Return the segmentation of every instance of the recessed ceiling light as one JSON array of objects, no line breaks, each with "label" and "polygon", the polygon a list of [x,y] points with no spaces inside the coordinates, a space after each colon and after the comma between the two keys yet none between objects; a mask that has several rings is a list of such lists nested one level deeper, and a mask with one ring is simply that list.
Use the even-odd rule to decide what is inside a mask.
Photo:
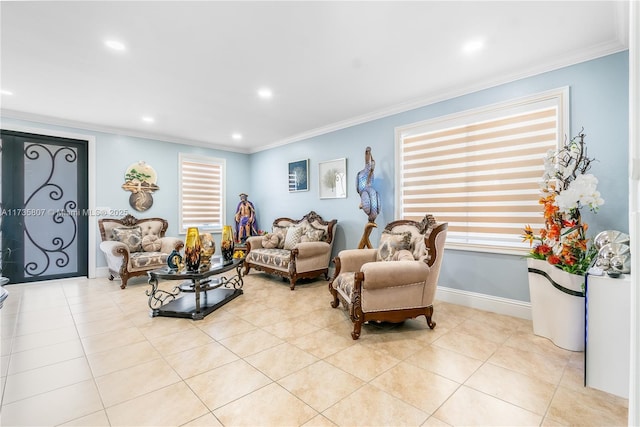
[{"label": "recessed ceiling light", "polygon": [[146,116],[142,117],[143,122],[152,123],[155,121],[153,117],[149,116]]},{"label": "recessed ceiling light", "polygon": [[272,91],[268,88],[262,88],[257,91],[259,98],[267,99],[271,98],[273,95]]},{"label": "recessed ceiling light", "polygon": [[231,136],[233,140],[234,140],[238,141],[242,139],[242,135],[239,133],[233,133]]},{"label": "recessed ceiling light", "polygon": [[4,95],[8,95],[9,96],[13,95],[13,92],[12,92],[8,90],[2,89],[1,91],[0,89],[0,94]]},{"label": "recessed ceiling light", "polygon": [[115,40],[111,39],[105,41],[105,45],[111,49],[118,51],[123,51],[127,48],[125,46],[122,42]]},{"label": "recessed ceiling light", "polygon": [[468,54],[476,52],[482,50],[484,46],[484,40],[480,39],[474,39],[469,41],[463,45],[463,52]]}]

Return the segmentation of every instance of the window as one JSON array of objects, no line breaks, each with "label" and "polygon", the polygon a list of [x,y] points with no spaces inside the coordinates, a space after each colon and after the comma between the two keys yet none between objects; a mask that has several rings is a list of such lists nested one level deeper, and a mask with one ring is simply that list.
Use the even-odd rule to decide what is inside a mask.
[{"label": "window", "polygon": [[180,224],[181,232],[186,232],[187,227],[197,227],[202,230],[220,231],[224,222],[224,199],[223,195],[225,171],[225,160],[200,156],[188,155],[180,153],[179,158]]},{"label": "window", "polygon": [[549,149],[557,149],[566,129],[568,88],[563,88],[523,99],[435,119],[396,129],[396,196],[399,218],[419,220],[427,213],[433,214],[438,221],[449,222],[447,248],[521,254],[528,245],[523,243],[521,236],[524,225],[529,224],[535,229],[542,227],[543,217],[539,203],[539,183],[544,171],[543,159]]}]

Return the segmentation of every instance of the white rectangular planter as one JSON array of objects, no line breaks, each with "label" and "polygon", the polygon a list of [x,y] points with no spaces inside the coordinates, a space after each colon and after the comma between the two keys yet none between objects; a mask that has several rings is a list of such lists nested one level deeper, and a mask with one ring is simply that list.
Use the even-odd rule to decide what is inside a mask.
[{"label": "white rectangular planter", "polygon": [[550,264],[546,260],[527,259],[533,327],[534,334],[550,339],[557,346],[572,351],[583,351],[585,347],[585,301],[583,291],[585,277],[568,273]]}]

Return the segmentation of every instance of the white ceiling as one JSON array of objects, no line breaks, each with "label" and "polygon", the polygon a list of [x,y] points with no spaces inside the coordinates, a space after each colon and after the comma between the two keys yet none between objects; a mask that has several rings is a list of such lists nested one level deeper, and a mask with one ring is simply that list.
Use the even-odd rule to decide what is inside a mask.
[{"label": "white ceiling", "polygon": [[[244,152],[254,152],[567,65],[628,49],[628,1],[536,1],[288,2],[140,1],[37,2],[1,1],[0,5],[1,25],[1,88],[14,94],[1,96],[1,115]],[[462,51],[463,44],[477,37],[485,41],[484,49],[469,56]],[[126,51],[117,52],[104,47],[106,38],[118,39],[126,45]],[[258,98],[256,91],[265,85],[274,91],[271,100]],[[236,131],[244,136],[238,143],[230,137]],[[144,115],[155,117],[153,124],[141,121]]]}]

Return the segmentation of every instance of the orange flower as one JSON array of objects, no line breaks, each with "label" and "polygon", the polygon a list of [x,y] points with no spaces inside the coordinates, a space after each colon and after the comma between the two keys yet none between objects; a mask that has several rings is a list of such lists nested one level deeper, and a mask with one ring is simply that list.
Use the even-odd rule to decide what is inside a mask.
[{"label": "orange flower", "polygon": [[540,244],[533,249],[535,253],[540,255],[545,256],[549,255],[552,251],[551,247],[545,244]]},{"label": "orange flower", "polygon": [[535,239],[535,237],[531,228],[530,225],[526,225],[524,229],[524,233],[526,233],[522,236],[523,238],[523,242],[528,241],[530,245],[530,247],[532,246]]},{"label": "orange flower", "polygon": [[549,228],[547,233],[547,237],[550,239],[556,240],[560,237],[561,231],[560,226],[554,223]]},{"label": "orange flower", "polygon": [[555,265],[559,263],[561,258],[556,255],[552,255],[548,257],[548,262],[553,265]]},{"label": "orange flower", "polygon": [[575,241],[574,246],[577,249],[581,251],[587,251],[587,239],[580,239]]}]

